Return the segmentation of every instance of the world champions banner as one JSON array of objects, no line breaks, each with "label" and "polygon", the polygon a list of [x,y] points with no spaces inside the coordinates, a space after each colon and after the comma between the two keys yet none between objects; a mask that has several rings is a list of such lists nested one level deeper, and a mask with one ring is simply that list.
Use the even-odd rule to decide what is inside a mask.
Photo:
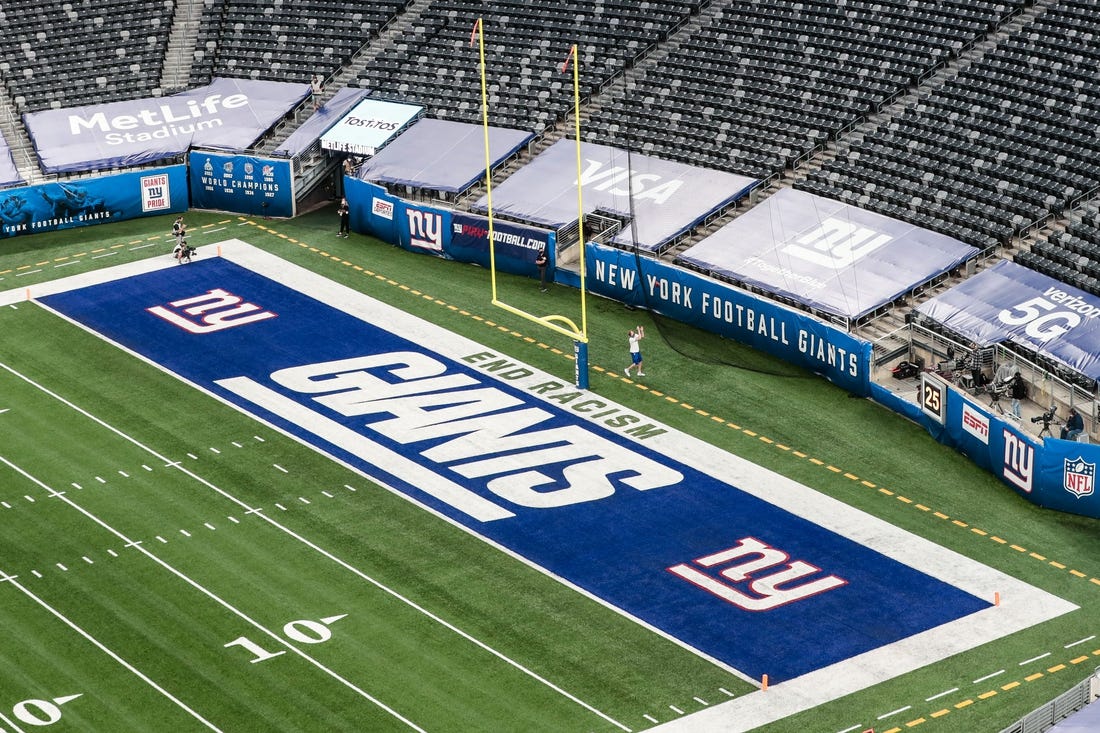
[{"label": "world champions banner", "polygon": [[291,162],[287,160],[260,158],[244,155],[233,155],[194,151],[189,155],[192,207],[199,209],[209,209],[246,214],[289,218],[295,215],[295,208]]}]

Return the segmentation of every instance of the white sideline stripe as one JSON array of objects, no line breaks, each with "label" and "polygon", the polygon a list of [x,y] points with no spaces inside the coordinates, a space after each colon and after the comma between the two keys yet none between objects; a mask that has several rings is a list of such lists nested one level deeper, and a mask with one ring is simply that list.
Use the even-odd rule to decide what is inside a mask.
[{"label": "white sideline stripe", "polygon": [[[63,623],[128,670],[211,730],[220,731],[216,726],[184,703],[113,651],[107,647],[83,629],[18,582],[10,575],[5,579],[14,587],[58,619]],[[14,728],[10,721],[5,720],[8,725]]]},{"label": "white sideline stripe", "polygon": [[[414,730],[425,733],[427,732],[382,702],[298,648],[293,644],[220,597],[216,594],[140,545],[132,542],[127,536],[84,508],[64,497],[59,497],[63,502],[99,526],[135,548],[141,554],[184,582],[277,643],[388,713]],[[51,491],[49,486],[10,461],[0,454],[0,461],[44,490]]]},{"label": "white sideline stripe", "polygon": [[911,709],[911,706],[905,706],[879,716],[878,716],[877,720],[882,720],[887,718],[909,710]]},{"label": "white sideline stripe", "polygon": [[[353,574],[502,661],[620,729],[629,733],[631,729],[545,678],[425,608],[414,601],[370,576],[268,516],[258,507],[253,508],[242,500],[179,464],[174,467],[186,475],[244,509],[246,514],[253,514],[277,529],[310,548]],[[144,451],[166,464],[168,460],[152,448],[31,379],[1,361],[0,367],[27,383]],[[265,442],[258,436],[254,436],[259,442]],[[138,546],[140,541],[132,543]]]},{"label": "white sideline stripe", "polygon": [[6,716],[0,713],[0,722],[2,722],[6,725],[15,733],[24,733],[24,731],[16,725]]}]

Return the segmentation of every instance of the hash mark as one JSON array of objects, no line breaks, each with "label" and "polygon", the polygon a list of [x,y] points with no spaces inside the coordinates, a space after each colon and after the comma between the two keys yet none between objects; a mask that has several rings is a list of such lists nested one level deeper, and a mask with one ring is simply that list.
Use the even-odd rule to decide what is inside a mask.
[{"label": "hash mark", "polygon": [[142,468],[147,471],[151,472],[153,470],[150,466],[143,464],[142,463]]},{"label": "hash mark", "polygon": [[232,516],[228,516],[229,521],[230,521],[235,524],[239,524],[239,520]]},{"label": "hash mark", "polygon": [[299,501],[300,501],[305,504],[309,505],[311,502],[307,499],[303,497],[298,497]]},{"label": "hash mark", "polygon": [[654,724],[658,723],[657,719],[656,719],[648,714],[644,714],[643,717],[644,717],[652,723]]},{"label": "hash mark", "polygon": [[86,563],[90,564],[94,564],[94,563],[91,559],[86,556],[82,556],[82,558]]},{"label": "hash mark", "polygon": [[121,470],[118,471],[118,472],[122,477],[127,478],[130,476],[125,472]]},{"label": "hash mark", "polygon": [[117,552],[112,549],[108,549],[107,551],[110,556],[117,558],[118,556]]},{"label": "hash mark", "polygon": [[217,448],[213,447],[210,447],[210,451],[216,454],[220,454],[220,452]]},{"label": "hash mark", "polygon": [[277,464],[272,464],[276,469],[284,473],[289,473],[286,469]]},{"label": "hash mark", "polygon": [[167,540],[162,537],[158,535],[157,537],[156,535],[156,539],[162,543],[165,544],[167,543]]},{"label": "hash mark", "polygon": [[675,706],[671,705],[667,706],[675,712],[680,715],[683,715],[684,713],[683,711]]},{"label": "hash mark", "polygon": [[56,565],[59,569],[63,571],[67,571],[67,570],[66,566],[61,563],[56,563]]},{"label": "hash mark", "polygon": [[357,490],[353,487],[349,485],[344,485],[344,489],[345,488],[352,492],[356,492]]},{"label": "hash mark", "polygon": [[106,480],[99,476],[96,476],[95,479],[102,484],[106,484]]},{"label": "hash mark", "polygon": [[70,485],[79,490],[82,489],[81,485],[78,484],[74,482]]},{"label": "hash mark", "polygon": [[275,506],[281,510],[283,511],[287,511],[285,507],[281,504],[280,503],[276,503]]},{"label": "hash mark", "polygon": [[332,494],[326,490],[321,490],[323,491],[321,493],[325,496],[329,498],[334,498],[334,495]]},{"label": "hash mark", "polygon": [[183,535],[188,538],[192,536],[187,530],[181,529],[180,532]]},{"label": "hash mark", "polygon": [[41,573],[40,572],[36,570],[32,570],[32,574],[36,577],[38,578],[42,578],[43,577]]},{"label": "hash mark", "polygon": [[207,522],[203,525],[207,528],[212,531],[216,529],[213,525],[208,522]]},{"label": "hash mark", "polygon": [[189,453],[186,454],[188,457],[194,460],[196,460],[199,458],[194,454],[189,452]]}]

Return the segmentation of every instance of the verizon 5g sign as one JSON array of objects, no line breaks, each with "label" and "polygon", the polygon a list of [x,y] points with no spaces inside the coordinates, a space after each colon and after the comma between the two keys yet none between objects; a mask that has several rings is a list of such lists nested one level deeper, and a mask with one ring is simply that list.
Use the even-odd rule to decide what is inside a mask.
[{"label": "verizon 5g sign", "polygon": [[1063,334],[1080,324],[1083,318],[1093,318],[1100,314],[1100,305],[1092,304],[1081,298],[1057,287],[1046,288],[1042,296],[1032,297],[1012,307],[1001,310],[998,315],[1000,321],[1010,326],[1023,326],[1023,332],[1029,337],[1042,342]]},{"label": "verizon 5g sign", "polygon": [[1100,298],[1011,262],[1004,261],[968,279],[958,286],[919,306],[917,310],[979,345],[1012,341],[1019,343],[1094,379],[1100,379]]}]

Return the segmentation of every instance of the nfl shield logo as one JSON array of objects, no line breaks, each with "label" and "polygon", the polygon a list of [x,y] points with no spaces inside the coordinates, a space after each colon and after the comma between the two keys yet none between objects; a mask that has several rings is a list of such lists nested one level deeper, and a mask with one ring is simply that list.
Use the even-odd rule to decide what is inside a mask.
[{"label": "nfl shield logo", "polygon": [[1080,498],[1093,494],[1094,490],[1094,480],[1096,468],[1096,464],[1086,462],[1079,456],[1075,459],[1065,459],[1064,468],[1064,485],[1065,489]]}]

